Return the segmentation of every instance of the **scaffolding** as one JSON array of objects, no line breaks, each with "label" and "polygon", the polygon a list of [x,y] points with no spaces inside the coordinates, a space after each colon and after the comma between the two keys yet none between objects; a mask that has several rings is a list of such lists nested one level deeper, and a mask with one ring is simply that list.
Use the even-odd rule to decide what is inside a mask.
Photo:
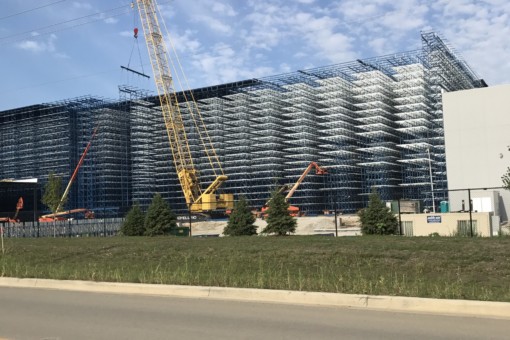
[{"label": "scaffolding", "polygon": [[[131,198],[129,194],[130,178],[127,133],[129,126],[126,114],[120,114],[118,103],[99,98],[86,96],[58,102],[38,105],[0,112],[0,178],[38,178],[43,188],[51,172],[62,177],[64,185],[68,182],[85,147],[90,140],[94,128],[99,125],[99,131],[79,171],[78,176],[69,193],[66,209],[85,208],[95,211],[97,217],[118,215],[124,212],[131,204]],[[38,211],[48,212],[47,208],[38,202]]]},{"label": "scaffolding", "polygon": [[[312,160],[329,170],[326,176],[307,176],[290,201],[308,215],[336,209],[346,213],[352,213],[365,206],[370,192],[374,187],[385,201],[403,198],[422,200],[426,207],[432,206],[432,197],[441,201],[447,187],[442,104],[442,92],[486,86],[450,46],[433,31],[421,34],[422,49],[255,79],[247,80],[192,90],[214,146],[229,178],[224,189],[247,198],[251,206],[259,208],[268,200],[271,191],[285,184],[293,184]],[[112,214],[119,214],[135,202],[147,208],[155,192],[161,193],[177,213],[187,213],[187,208],[174,168],[158,100],[145,91],[121,85],[119,102],[88,97],[0,112],[0,178],[38,177],[44,180],[50,171],[69,177],[94,126],[99,125],[100,129],[70,197],[70,208],[81,207],[93,208]],[[205,156],[185,102],[190,93],[177,93],[193,157],[202,183],[207,186],[214,178],[214,174],[208,169]],[[431,190],[431,180],[436,188],[433,196]]]}]

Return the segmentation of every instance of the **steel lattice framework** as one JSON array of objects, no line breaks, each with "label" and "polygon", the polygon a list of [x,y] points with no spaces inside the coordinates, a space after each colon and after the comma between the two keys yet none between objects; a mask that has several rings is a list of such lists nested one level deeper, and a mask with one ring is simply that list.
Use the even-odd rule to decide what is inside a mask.
[{"label": "steel lattice framework", "polygon": [[[368,195],[374,186],[385,200],[404,198],[423,200],[426,206],[432,206],[431,178],[434,184],[435,200],[447,199],[447,184],[443,125],[442,92],[487,86],[440,36],[432,31],[421,34],[422,49],[256,79],[247,80],[192,90],[225,173],[229,178],[225,190],[238,196],[244,194],[254,208],[262,206],[273,189],[281,184],[293,184],[312,160],[329,169],[327,176],[308,176],[290,202],[309,214],[335,208],[351,213],[365,206]],[[121,89],[121,102],[110,102],[90,97],[0,112],[0,178],[19,177],[45,177],[50,170],[69,176],[93,128],[99,121],[110,128],[102,137],[100,132],[70,197],[72,207],[114,209],[119,212],[136,201],[146,207],[155,192],[163,193],[176,211],[183,212],[187,209],[174,167],[157,97],[124,85]],[[186,105],[187,96],[177,92],[176,97],[182,111],[182,123],[186,128],[191,153],[202,180],[209,183],[215,179],[204,156],[200,151],[200,143]]]}]

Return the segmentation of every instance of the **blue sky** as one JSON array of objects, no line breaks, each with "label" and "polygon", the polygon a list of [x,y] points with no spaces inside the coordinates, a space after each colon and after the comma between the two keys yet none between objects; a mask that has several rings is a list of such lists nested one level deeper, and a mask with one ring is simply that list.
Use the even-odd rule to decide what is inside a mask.
[{"label": "blue sky", "polygon": [[[441,34],[464,58],[476,73],[490,85],[510,84],[510,3],[506,0],[399,0],[346,0],[336,1],[314,0],[159,0],[160,7],[191,88],[272,75],[420,48],[420,30],[433,30]],[[121,71],[121,65],[152,74],[136,11],[130,8],[130,1],[70,0],[3,0],[0,16],[0,111],[30,105],[89,95],[118,99],[118,84],[127,84],[154,91],[153,82]],[[133,37],[133,27],[140,29],[138,44]]]}]

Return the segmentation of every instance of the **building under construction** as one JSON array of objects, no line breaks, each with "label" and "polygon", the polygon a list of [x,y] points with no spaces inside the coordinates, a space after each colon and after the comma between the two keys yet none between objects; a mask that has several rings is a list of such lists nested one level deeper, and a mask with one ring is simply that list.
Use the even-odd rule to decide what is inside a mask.
[{"label": "building under construction", "polygon": [[[312,161],[328,169],[328,175],[318,176],[310,173],[291,199],[291,203],[310,215],[335,208],[350,214],[365,206],[372,188],[376,188],[383,200],[414,199],[423,201],[426,206],[432,206],[432,196],[437,201],[448,199],[443,124],[442,93],[486,86],[469,67],[437,34],[430,32],[421,34],[422,49],[262,78],[197,89],[192,91],[228,179],[223,188],[237,197],[244,195],[253,207],[260,207],[267,201],[272,190],[283,184],[293,184]],[[174,210],[183,213],[187,208],[175,171],[158,99],[141,90],[120,85],[120,99],[116,101],[87,97],[0,112],[0,178],[38,177],[43,183],[51,170],[69,179],[94,128],[99,127],[97,135],[72,188],[67,208],[92,208],[98,216],[122,215],[135,201],[146,207],[156,191],[164,195]],[[185,96],[179,92],[182,113],[191,150],[202,182],[209,183],[215,178],[208,171],[197,134],[185,104]]]}]

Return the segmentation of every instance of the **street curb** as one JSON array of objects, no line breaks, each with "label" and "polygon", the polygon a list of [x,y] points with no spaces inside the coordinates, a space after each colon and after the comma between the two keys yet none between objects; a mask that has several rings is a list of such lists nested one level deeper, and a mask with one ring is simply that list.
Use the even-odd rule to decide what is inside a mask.
[{"label": "street curb", "polygon": [[427,313],[463,316],[488,317],[510,319],[510,303],[502,302],[490,302],[466,300],[437,299],[391,296],[383,296],[329,293],[280,290],[194,286],[124,283],[106,282],[54,280],[46,279],[14,278],[2,277],[0,281],[0,287],[32,288],[53,289],[88,292],[145,295],[229,300],[323,306],[378,310],[391,311]]}]

